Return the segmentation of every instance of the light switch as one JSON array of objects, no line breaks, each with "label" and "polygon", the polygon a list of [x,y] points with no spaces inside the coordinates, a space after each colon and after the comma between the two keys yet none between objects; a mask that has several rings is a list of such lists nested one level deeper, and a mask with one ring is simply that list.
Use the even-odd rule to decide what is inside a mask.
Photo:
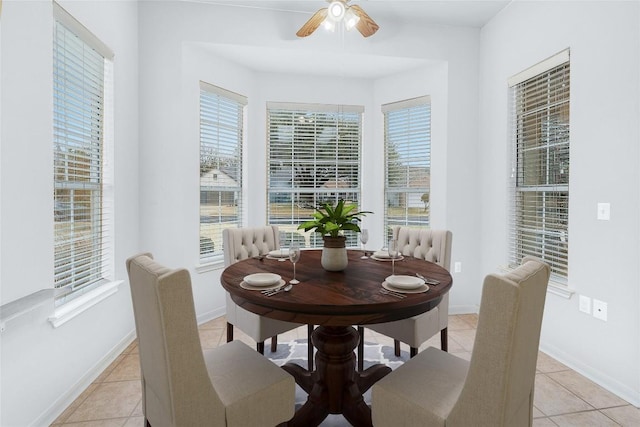
[{"label": "light switch", "polygon": [[591,298],[587,297],[583,295],[580,295],[579,300],[579,310],[584,313],[589,314],[591,314]]},{"label": "light switch", "polygon": [[597,206],[597,219],[600,220],[610,220],[610,203],[598,203]]}]

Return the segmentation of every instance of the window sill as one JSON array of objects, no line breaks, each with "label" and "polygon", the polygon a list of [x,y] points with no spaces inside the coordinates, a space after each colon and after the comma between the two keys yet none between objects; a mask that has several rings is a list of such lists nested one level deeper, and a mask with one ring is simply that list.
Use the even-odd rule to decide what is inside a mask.
[{"label": "window sill", "polygon": [[202,263],[200,263],[195,266],[195,272],[199,274],[202,274],[210,271],[222,269],[224,266],[224,261],[220,259]]},{"label": "window sill", "polygon": [[18,299],[12,302],[5,304],[0,307],[0,332],[4,332],[8,323],[19,317],[32,311],[43,305],[48,305],[53,306],[55,290],[53,289],[44,289]]},{"label": "window sill", "polygon": [[575,290],[571,289],[567,285],[552,281],[550,280],[547,288],[547,292],[567,299],[570,299],[575,292]]},{"label": "window sill", "polygon": [[53,328],[57,328],[98,303],[119,291],[119,285],[123,283],[122,279],[116,281],[106,282],[98,287],[63,304],[56,308],[53,315],[48,319]]}]

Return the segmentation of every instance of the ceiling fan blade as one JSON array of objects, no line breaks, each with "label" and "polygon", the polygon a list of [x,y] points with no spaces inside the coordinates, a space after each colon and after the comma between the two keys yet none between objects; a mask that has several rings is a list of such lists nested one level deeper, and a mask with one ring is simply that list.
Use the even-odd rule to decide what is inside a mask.
[{"label": "ceiling fan blade", "polygon": [[327,8],[322,8],[315,13],[298,31],[296,34],[299,37],[306,37],[313,33],[322,23],[325,19],[327,15]]},{"label": "ceiling fan blade", "polygon": [[359,5],[351,5],[350,8],[360,19],[356,25],[356,27],[361,34],[365,37],[368,37],[374,34],[380,28]]}]

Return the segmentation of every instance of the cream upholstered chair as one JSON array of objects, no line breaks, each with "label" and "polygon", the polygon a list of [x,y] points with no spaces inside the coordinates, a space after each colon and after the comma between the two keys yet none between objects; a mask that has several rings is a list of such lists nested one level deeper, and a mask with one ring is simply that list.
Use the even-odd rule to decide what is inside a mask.
[{"label": "cream upholstered chair", "polygon": [[372,389],[372,420],[376,427],[426,426],[453,427],[459,426],[498,427],[532,426],[534,384],[539,342],[546,292],[550,271],[548,265],[535,258],[525,257],[518,268],[503,276],[491,274],[485,277],[475,340],[470,363],[431,346],[374,385]]},{"label": "cream upholstered chair", "polygon": [[[415,356],[420,345],[440,331],[441,337],[441,349],[448,351],[448,339],[447,335],[448,319],[449,294],[446,293],[437,307],[425,313],[405,319],[386,323],[367,325],[365,327],[393,338],[396,356],[400,356],[400,341],[410,345],[410,353],[411,357]],[[403,256],[409,256],[426,260],[437,264],[449,271],[451,260],[452,232],[445,230],[438,230],[419,228],[414,228],[395,226],[393,230],[393,238],[397,239],[399,251]],[[360,339],[359,348],[359,356],[363,355],[364,335],[364,328],[359,326]],[[359,371],[363,369],[362,357],[358,357],[358,364]]]},{"label": "cream upholstered chair", "polygon": [[205,426],[273,426],[289,420],[294,415],[295,401],[295,382],[292,376],[241,342],[226,344],[203,353],[198,332],[189,272],[183,269],[171,270],[155,262],[150,254],[141,254],[128,259],[126,263],[129,276],[139,350],[142,388],[142,405],[146,426],[160,427]]},{"label": "cream upholstered chair", "polygon": [[[248,311],[238,306],[232,299],[229,293],[225,291],[226,295],[227,342],[233,341],[234,326],[236,326],[257,342],[257,350],[264,355],[264,341],[271,336],[271,351],[275,352],[277,348],[277,335],[302,326],[302,324],[288,322],[267,318]],[[280,248],[279,237],[279,230],[277,226],[267,226],[254,228],[228,228],[223,230],[223,241],[224,265],[228,266],[238,261],[251,257],[268,254],[269,252]],[[308,333],[308,358],[309,370],[313,365],[313,347],[310,340],[310,332],[313,326],[308,326]]]}]

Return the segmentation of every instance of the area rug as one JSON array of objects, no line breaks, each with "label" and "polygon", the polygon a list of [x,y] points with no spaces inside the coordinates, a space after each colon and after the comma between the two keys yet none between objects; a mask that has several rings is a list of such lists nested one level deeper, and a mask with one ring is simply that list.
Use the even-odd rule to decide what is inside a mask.
[{"label": "area rug", "polygon": [[[299,339],[293,341],[278,343],[277,351],[272,353],[268,345],[265,348],[265,355],[276,364],[281,366],[288,362],[292,362],[297,364],[304,368],[307,368],[307,339]],[[402,350],[399,358],[394,355],[393,347],[384,345],[377,344],[365,341],[364,352],[364,367],[365,369],[375,364],[381,363],[395,369],[409,359],[409,353]],[[346,427],[350,425],[342,415],[329,415],[320,425],[320,427]],[[307,400],[307,395],[300,387],[296,385],[295,404],[297,409],[301,407]],[[364,395],[364,399],[367,404],[371,403],[370,388]]]},{"label": "area rug", "polygon": [[[275,363],[280,366],[290,362],[296,363],[303,367],[307,368],[307,339],[299,339],[293,341],[278,343],[277,352],[270,352],[269,346],[265,346],[265,355]],[[364,367],[365,369],[375,364],[384,364],[388,366],[392,369],[395,369],[409,359],[409,352],[402,350],[400,357],[395,357],[393,347],[364,341]]]}]

